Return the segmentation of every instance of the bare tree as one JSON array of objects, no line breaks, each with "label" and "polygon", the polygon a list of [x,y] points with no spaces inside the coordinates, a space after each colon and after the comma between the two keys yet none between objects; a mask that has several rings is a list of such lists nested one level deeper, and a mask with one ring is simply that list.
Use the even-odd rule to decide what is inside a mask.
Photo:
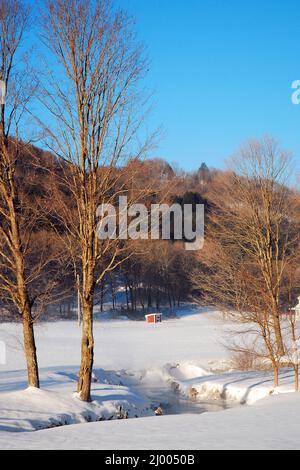
[{"label": "bare tree", "polygon": [[28,23],[29,13],[19,0],[0,0],[0,79],[5,85],[7,106],[4,99],[1,106],[0,141],[0,212],[1,216],[0,233],[1,244],[0,253],[1,272],[0,277],[1,282],[0,289],[3,295],[11,300],[21,315],[23,320],[24,344],[28,373],[28,384],[33,387],[39,387],[39,376],[31,308],[32,306],[28,292],[24,251],[24,238],[21,232],[20,221],[22,214],[20,205],[19,192],[15,174],[17,161],[20,151],[19,143],[17,138],[10,138],[12,132],[16,133],[26,103],[23,93],[22,84],[17,81],[14,68],[17,54],[20,47],[23,35]]},{"label": "bare tree", "polygon": [[54,159],[25,142],[21,132],[24,128],[24,121],[28,116],[29,106],[37,88],[37,83],[27,66],[27,62],[20,51],[23,50],[23,36],[29,24],[30,13],[28,7],[18,0],[2,1],[0,3],[0,77],[5,94],[1,107],[0,142],[0,284],[1,300],[7,308],[20,316],[23,322],[24,346],[27,365],[29,386],[38,388],[40,384],[34,330],[34,324],[40,317],[49,303],[66,295],[60,287],[61,275],[60,267],[64,264],[62,246],[54,245],[51,227],[46,215],[49,212],[45,198],[48,172],[42,171],[42,165],[52,167]]},{"label": "bare tree", "polygon": [[[299,315],[295,307],[297,297],[299,302],[300,283],[299,256],[300,255],[299,244],[296,248],[293,260],[286,269],[285,276],[284,289],[287,301],[286,302],[287,309],[283,318],[283,325],[285,336],[286,356],[288,363],[293,366],[295,381],[294,379],[295,387],[295,391],[299,393],[299,376],[300,354],[300,342],[299,319]],[[296,206],[298,207],[298,214],[300,213],[299,209],[300,197],[298,193]]]},{"label": "bare tree", "polygon": [[295,236],[289,223],[289,200],[287,187],[291,173],[291,160],[289,156],[280,150],[274,140],[266,138],[261,142],[251,141],[246,148],[242,149],[240,157],[233,162],[235,195],[242,211],[237,211],[237,217],[232,220],[238,225],[237,229],[241,238],[243,252],[249,253],[260,270],[269,300],[271,317],[279,354],[284,355],[284,347],[281,330],[280,319],[280,293],[285,266],[291,253],[290,248],[294,242]]},{"label": "bare tree", "polygon": [[109,0],[96,0],[92,3],[81,0],[48,0],[44,22],[46,42],[59,63],[54,73],[48,75],[53,79],[42,99],[57,124],[57,128],[47,129],[52,141],[49,145],[61,163],[61,174],[56,178],[61,190],[70,193],[73,206],[72,211],[60,195],[56,201],[60,208],[58,216],[65,227],[65,244],[72,258],[82,305],[83,325],[81,365],[78,386],[78,393],[84,402],[90,400],[92,370],[94,357],[93,316],[94,294],[96,285],[102,282],[106,274],[114,270],[126,257],[124,243],[118,233],[114,240],[100,240],[97,235],[97,209],[99,205],[110,203],[117,204],[117,196],[123,194],[128,195],[129,182],[135,177],[132,173],[126,175],[125,163],[130,157],[139,158],[146,149],[147,142],[141,145],[137,138],[139,129],[144,120],[143,101],[139,89],[139,81],[145,69],[145,64],[142,58],[142,49],[136,42],[132,29],[132,21],[121,11],[116,11]]},{"label": "bare tree", "polygon": [[[232,312],[235,319],[248,325],[253,334],[257,334],[264,342],[258,342],[260,357],[266,356],[272,363],[275,374],[275,385],[277,385],[281,358],[285,352],[285,348],[280,315],[283,305],[283,294],[286,271],[294,258],[299,237],[291,193],[287,186],[291,159],[280,150],[272,139],[267,138],[260,142],[252,140],[233,161],[232,172],[227,175],[213,198],[215,209],[207,235],[206,249],[198,256],[204,267],[197,284],[207,298],[222,306],[227,312]],[[263,343],[265,352],[260,351]]]}]

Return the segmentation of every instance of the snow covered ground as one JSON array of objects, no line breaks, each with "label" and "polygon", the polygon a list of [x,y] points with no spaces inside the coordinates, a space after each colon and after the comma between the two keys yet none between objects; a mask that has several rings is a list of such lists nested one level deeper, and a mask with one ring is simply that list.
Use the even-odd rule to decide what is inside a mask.
[{"label": "snow covered ground", "polygon": [[[204,449],[273,448],[300,449],[300,423],[293,417],[300,413],[300,396],[291,393],[293,388],[293,373],[287,369],[281,373],[281,389],[273,391],[272,374],[262,372],[244,373],[226,371],[231,363],[223,346],[229,329],[216,312],[204,312],[196,308],[189,308],[182,312],[180,318],[166,321],[158,325],[148,325],[144,322],[122,321],[97,321],[95,327],[96,353],[92,404],[83,404],[76,396],[76,383],[80,352],[80,330],[74,322],[47,323],[38,325],[36,329],[41,375],[42,390],[26,389],[26,375],[22,347],[22,334],[20,326],[12,324],[0,325],[0,341],[5,342],[7,350],[7,364],[0,366],[0,448],[26,448],[143,449]],[[172,407],[169,415],[154,417],[154,411],[164,393],[168,399],[168,389],[175,397],[173,390],[199,402],[210,400],[208,406],[201,410],[213,411],[212,400],[219,404],[224,400],[231,405],[246,403],[252,406],[236,406],[226,410],[201,414],[196,408],[182,407],[181,414],[172,415]],[[120,408],[132,418],[140,419],[117,420]],[[150,433],[153,437],[150,443],[147,437]]]},{"label": "snow covered ground", "polygon": [[115,421],[77,425],[31,433],[23,433],[12,436],[0,434],[0,447],[6,449],[76,449],[131,450],[136,449],[154,450],[205,450],[238,449],[245,450],[249,449],[270,450],[292,450],[300,448],[299,436],[300,426],[298,417],[300,413],[300,398],[294,395],[288,396],[282,395],[261,401],[253,407],[236,408],[218,413],[209,413],[201,415],[184,415],[168,416],[122,421]]}]

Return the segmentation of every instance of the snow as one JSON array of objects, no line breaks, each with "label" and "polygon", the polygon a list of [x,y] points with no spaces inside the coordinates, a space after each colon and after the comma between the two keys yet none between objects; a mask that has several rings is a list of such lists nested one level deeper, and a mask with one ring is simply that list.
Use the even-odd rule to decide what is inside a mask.
[{"label": "snow", "polygon": [[0,365],[4,365],[6,362],[6,346],[4,342],[2,341],[0,341]]},{"label": "snow", "polygon": [[130,412],[131,417],[138,416],[149,416],[153,414],[148,407],[148,403],[141,397],[135,394],[126,387],[106,387],[102,385],[93,389],[93,402],[89,404],[84,403],[78,398],[76,394],[71,394],[69,389],[65,387],[65,392],[39,390],[32,388],[28,388],[24,391],[4,393],[0,394],[0,404],[1,410],[5,409],[5,413],[0,419],[0,430],[10,432],[36,431],[36,430],[73,424],[77,424],[94,421],[116,419],[117,411],[120,406],[125,411]]},{"label": "snow", "polygon": [[228,450],[291,450],[300,448],[299,435],[299,428],[300,398],[295,395],[281,395],[263,400],[253,407],[236,408],[217,413],[209,413],[201,415],[186,415],[168,416],[122,421],[114,421],[77,425],[30,433],[21,433],[10,437],[0,432],[0,448],[5,449],[76,449],[131,450],[135,449],[144,450],[198,450],[207,449]]},{"label": "snow", "polygon": [[[223,344],[232,327],[225,323],[217,312],[190,307],[183,311],[180,318],[165,321],[161,324],[149,325],[145,321],[110,320],[107,314],[95,324],[95,342],[96,346],[94,380],[92,394],[93,401],[89,404],[81,402],[76,393],[76,384],[80,355],[80,329],[75,322],[40,323],[36,328],[37,343],[40,363],[42,390],[26,389],[26,374],[22,346],[22,331],[19,324],[2,324],[0,328],[0,342],[5,344],[7,361],[5,365],[0,365],[0,449],[72,449],[76,448],[89,449],[181,449],[300,449],[300,422],[293,417],[300,413],[300,397],[293,393],[293,373],[289,370],[281,371],[281,386],[274,391],[272,374],[268,372],[242,372],[230,371],[230,362]],[[160,417],[154,416],[152,390],[161,390],[166,393],[172,389],[198,400],[215,400],[226,399],[233,407],[224,411],[190,414],[169,415]],[[120,406],[131,417],[139,419],[116,420]],[[242,402],[251,406],[239,406]]]},{"label": "snow", "polygon": [[253,372],[233,372],[218,374],[213,374],[193,364],[187,363],[183,363],[174,368],[170,365],[170,379],[176,388],[186,395],[192,397],[217,400],[226,400],[227,402],[251,405],[264,398],[271,395],[284,394],[293,392],[294,384],[294,375],[292,370],[282,370],[280,374],[280,386],[274,390],[274,380],[272,372],[267,371]]},{"label": "snow", "polygon": [[[95,322],[96,365],[106,370],[120,370],[125,369],[136,370],[147,369],[151,367],[160,367],[168,363],[193,360],[198,356],[206,366],[210,361],[223,359],[225,354],[222,344],[228,327],[221,322],[216,312],[201,313],[196,309],[187,309],[180,320],[176,319],[166,321],[161,324],[148,325],[143,321],[110,321],[105,319]],[[60,366],[78,366],[80,358],[80,340],[81,330],[75,322],[39,323],[36,328],[37,343],[41,368]],[[10,324],[0,325],[0,340],[5,341],[7,346],[7,366],[1,367],[0,371],[21,369],[25,367],[22,348],[22,331],[20,325]]]}]

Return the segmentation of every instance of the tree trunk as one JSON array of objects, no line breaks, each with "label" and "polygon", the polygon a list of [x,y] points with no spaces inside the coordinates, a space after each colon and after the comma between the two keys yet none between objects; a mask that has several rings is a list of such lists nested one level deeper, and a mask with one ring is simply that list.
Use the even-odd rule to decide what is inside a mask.
[{"label": "tree trunk", "polygon": [[28,306],[23,314],[23,325],[24,347],[27,365],[28,379],[28,385],[31,387],[38,388],[40,387],[38,366],[36,348],[33,324],[29,307]]},{"label": "tree trunk", "polygon": [[130,298],[130,300],[132,312],[134,311],[134,298],[133,287],[131,286],[129,286]]},{"label": "tree trunk", "polygon": [[156,292],[156,307],[158,313],[160,309],[160,293],[158,289]]},{"label": "tree trunk", "polygon": [[12,197],[9,202],[10,218],[11,234],[14,251],[15,264],[16,282],[18,297],[18,307],[22,316],[23,326],[24,350],[26,358],[28,377],[28,387],[40,388],[37,356],[33,325],[31,309],[28,292],[25,280],[25,274],[24,257],[21,242],[20,231],[17,220],[14,197]]},{"label": "tree trunk", "polygon": [[173,305],[172,303],[172,300],[171,295],[169,290],[167,296],[168,294],[169,305],[171,310]]},{"label": "tree trunk", "polygon": [[149,286],[148,291],[148,308],[152,308],[152,286]]},{"label": "tree trunk", "polygon": [[297,364],[294,368],[295,378],[295,392],[298,393],[299,391],[299,367]]},{"label": "tree trunk", "polygon": [[279,369],[277,365],[275,366],[274,367],[274,387],[277,388],[278,388],[279,384]]},{"label": "tree trunk", "polygon": [[278,313],[277,313],[273,315],[274,325],[274,331],[276,339],[276,341],[278,349],[278,353],[282,358],[285,354],[285,349],[283,340],[282,336],[282,332],[281,327],[279,315]]},{"label": "tree trunk", "polygon": [[93,301],[91,300],[88,301],[84,300],[83,303],[83,329],[82,340],[81,361],[81,365],[79,375],[78,387],[78,391],[81,400],[87,402],[91,401],[91,387],[92,377],[94,358],[94,347],[93,324]]},{"label": "tree trunk", "polygon": [[101,283],[100,290],[101,288],[100,295],[100,305],[101,313],[103,313],[104,309],[104,287],[105,285],[103,280]]},{"label": "tree trunk", "polygon": [[127,311],[131,310],[130,309],[129,300],[128,287],[127,282],[125,288],[126,297]]}]

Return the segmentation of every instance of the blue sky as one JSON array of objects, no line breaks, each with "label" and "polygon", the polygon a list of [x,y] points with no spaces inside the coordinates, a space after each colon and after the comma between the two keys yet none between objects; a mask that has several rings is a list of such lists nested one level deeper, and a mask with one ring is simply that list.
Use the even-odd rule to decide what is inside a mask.
[{"label": "blue sky", "polygon": [[147,46],[151,65],[147,83],[155,92],[156,106],[151,119],[152,125],[162,124],[166,133],[155,154],[190,170],[198,168],[204,160],[209,166],[223,167],[225,159],[235,151],[248,138],[270,134],[277,138],[282,146],[299,157],[300,151],[300,108],[291,104],[291,83],[300,78],[300,0],[120,0],[121,5],[136,17],[139,34]]},{"label": "blue sky", "polygon": [[[154,91],[155,107],[150,120],[150,128],[164,127],[164,134],[154,154],[187,170],[195,170],[205,161],[209,166],[222,168],[227,157],[234,153],[248,138],[273,135],[285,149],[292,152],[300,163],[300,106],[293,105],[291,101],[292,90],[291,85],[293,81],[300,80],[300,0],[116,0],[136,18],[138,34],[145,44],[150,62],[150,70],[146,80],[147,87]],[[25,0],[35,5],[34,0]],[[37,0],[42,5],[45,0]]]}]

